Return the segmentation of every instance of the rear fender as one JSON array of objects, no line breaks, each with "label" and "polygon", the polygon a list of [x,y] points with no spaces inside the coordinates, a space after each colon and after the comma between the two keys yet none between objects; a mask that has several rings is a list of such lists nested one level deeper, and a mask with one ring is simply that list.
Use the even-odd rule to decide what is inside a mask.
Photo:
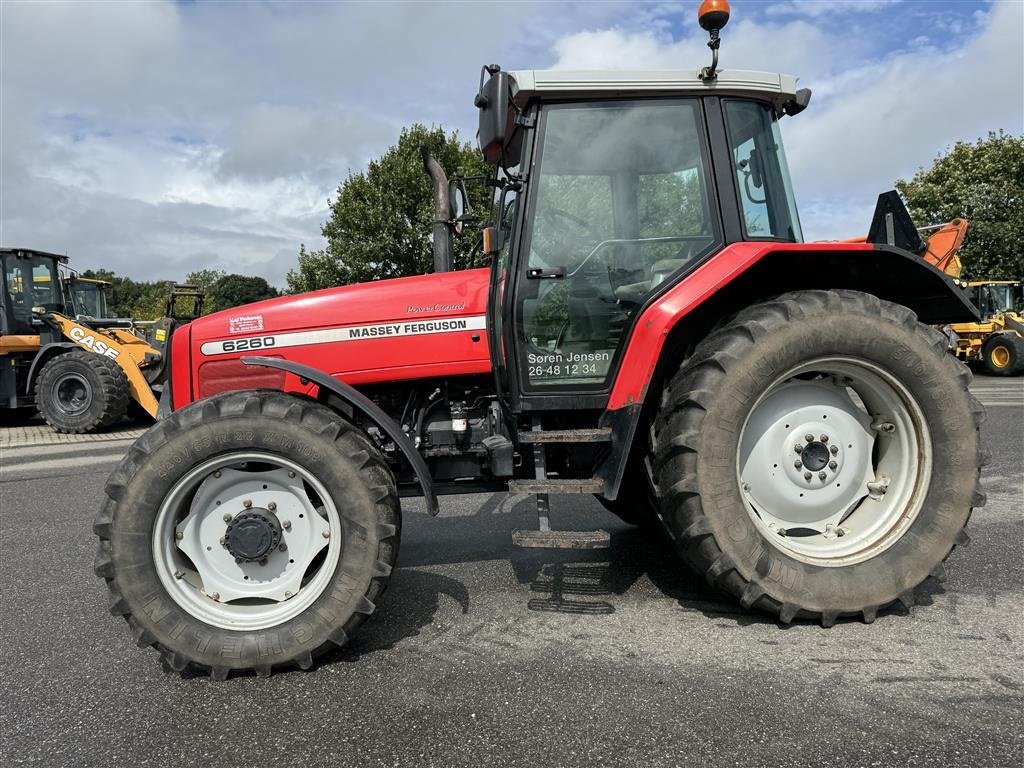
[{"label": "rear fender", "polygon": [[643,310],[636,323],[606,407],[613,410],[644,402],[659,363],[664,364],[662,351],[678,334],[703,336],[722,319],[751,304],[789,291],[816,289],[848,289],[862,291],[912,309],[923,323],[938,324],[978,320],[978,311],[951,277],[909,252],[886,245],[839,243],[783,243],[747,242],[731,245],[651,302]]},{"label": "rear fender", "polygon": [[651,416],[658,404],[650,396],[693,349],[719,322],[749,305],[793,290],[846,289],[862,291],[910,308],[923,323],[935,324],[978,320],[978,312],[952,278],[914,254],[892,246],[863,243],[786,243],[746,242],[730,245],[663,293],[654,297],[642,310],[630,338],[601,423],[612,428],[614,449],[598,473],[606,479],[605,497],[616,499],[627,465],[644,460],[644,431],[637,426]]},{"label": "rear fender", "polygon": [[312,367],[277,358],[259,357],[244,357],[240,359],[244,365],[274,368],[293,374],[331,392],[352,408],[367,418],[386,434],[402,452],[414,471],[423,492],[428,512],[432,517],[439,513],[438,501],[429,468],[409,438],[395,421],[371,400],[348,384]]}]

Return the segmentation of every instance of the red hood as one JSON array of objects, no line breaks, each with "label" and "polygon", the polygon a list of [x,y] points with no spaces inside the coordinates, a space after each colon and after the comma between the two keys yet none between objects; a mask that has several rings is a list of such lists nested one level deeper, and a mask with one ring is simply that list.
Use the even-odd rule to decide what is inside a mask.
[{"label": "red hood", "polygon": [[[489,373],[490,367],[485,325],[489,269],[477,269],[386,280],[327,289],[295,296],[285,296],[215,313],[195,321],[189,327],[191,390],[198,399],[228,389],[268,385],[255,382],[255,369],[247,369],[238,363],[240,356],[271,355],[314,367],[353,384]],[[176,382],[175,406],[180,389]]]}]

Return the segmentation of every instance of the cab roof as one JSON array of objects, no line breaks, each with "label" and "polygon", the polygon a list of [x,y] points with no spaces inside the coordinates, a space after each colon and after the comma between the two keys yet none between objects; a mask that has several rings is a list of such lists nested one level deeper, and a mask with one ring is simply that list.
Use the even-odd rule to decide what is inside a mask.
[{"label": "cab roof", "polygon": [[70,261],[66,255],[55,254],[34,249],[4,247],[0,249],[0,254],[5,256],[10,255],[23,258],[39,257],[56,259],[59,263],[66,264]]},{"label": "cab roof", "polygon": [[532,97],[556,97],[602,96],[613,97],[650,94],[687,96],[700,95],[724,95],[752,97],[769,101],[780,110],[797,95],[797,78],[791,75],[749,70],[719,70],[715,79],[703,81],[695,70],[518,70],[509,72],[515,83],[513,100],[521,110]]}]

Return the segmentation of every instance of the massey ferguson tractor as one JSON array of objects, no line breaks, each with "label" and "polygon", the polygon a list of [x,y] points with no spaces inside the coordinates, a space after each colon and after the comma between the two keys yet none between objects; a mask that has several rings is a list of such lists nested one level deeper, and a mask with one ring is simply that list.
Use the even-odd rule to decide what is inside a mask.
[{"label": "massey ferguson tractor", "polygon": [[434,274],[339,287],[265,301],[204,317],[174,332],[170,345],[169,414],[140,438],[110,477],[95,529],[100,541],[95,570],[109,588],[111,613],[125,617],[138,645],[156,647],[171,670],[207,670],[216,680],[244,670],[264,675],[287,665],[309,668],[318,654],[346,643],[379,602],[395,565],[401,531],[400,496],[421,495],[431,516],[442,493],[500,491],[537,496],[538,527],[512,532],[514,543],[525,547],[600,548],[610,544],[606,531],[559,531],[548,508],[552,494],[590,494],[623,519],[662,526],[687,565],[743,605],[789,622],[811,619],[827,627],[848,616],[870,623],[892,603],[913,606],[915,588],[930,577],[944,579],[944,560],[968,538],[964,525],[985,498],[979,487],[981,407],[968,391],[971,376],[932,325],[977,319],[976,311],[948,276],[903,246],[914,227],[898,199],[883,198],[865,243],[803,242],[779,125],[806,108],[811,94],[786,75],[717,69],[718,33],[729,16],[723,0],[707,0],[700,10],[716,62],[698,71],[513,71],[484,66],[477,96],[480,150],[493,169],[494,211],[483,241],[490,267],[452,271],[453,234],[466,219],[463,188],[426,156],[435,191]]}]

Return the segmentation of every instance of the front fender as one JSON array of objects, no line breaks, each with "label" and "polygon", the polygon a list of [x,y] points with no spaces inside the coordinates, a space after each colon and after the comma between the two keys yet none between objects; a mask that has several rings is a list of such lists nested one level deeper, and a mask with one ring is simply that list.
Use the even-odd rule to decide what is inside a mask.
[{"label": "front fender", "polygon": [[76,349],[80,346],[72,342],[53,342],[42,346],[37,353],[30,366],[26,381],[26,394],[31,393],[35,382],[35,378],[42,365],[50,359],[54,354],[61,354],[71,349]]},{"label": "front fender", "polygon": [[426,501],[428,514],[435,517],[439,511],[438,501],[429,468],[409,438],[392,418],[371,400],[348,384],[312,367],[277,358],[259,357],[242,357],[241,362],[248,366],[260,366],[278,369],[288,372],[314,383],[320,388],[329,390],[367,418],[385,433],[402,452],[414,471]]}]

